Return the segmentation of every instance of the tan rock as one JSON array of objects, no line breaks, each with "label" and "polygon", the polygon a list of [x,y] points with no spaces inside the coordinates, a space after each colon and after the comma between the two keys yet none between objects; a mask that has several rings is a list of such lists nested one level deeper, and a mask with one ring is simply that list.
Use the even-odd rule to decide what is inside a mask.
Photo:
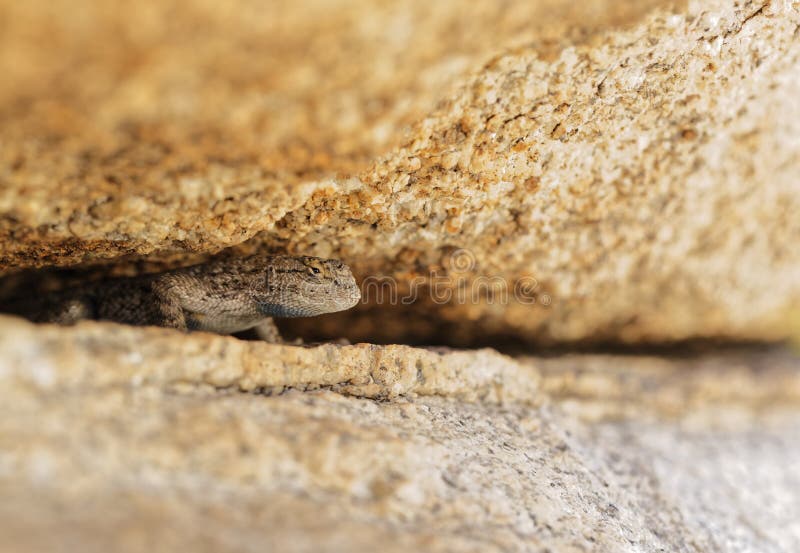
[{"label": "tan rock", "polygon": [[261,9],[246,3],[141,2],[127,7],[94,5],[53,18],[52,2],[3,3],[4,20],[15,22],[0,37],[0,176],[0,263],[7,269],[113,260],[128,254],[164,259],[181,252],[209,253],[236,244],[343,258],[363,277],[388,275],[406,290],[419,277],[431,285],[430,271],[450,269],[453,251],[468,250],[467,283],[478,277],[498,280],[530,302],[487,303],[485,287],[474,303],[420,301],[387,325],[385,305],[336,319],[320,334],[340,335],[344,319],[351,339],[473,342],[504,337],[543,342],[600,341],[666,341],[702,337],[777,339],[787,336],[800,299],[799,237],[800,111],[800,13],[793,2],[711,0],[675,7],[655,0],[628,6],[597,0],[575,9],[568,2],[410,2],[403,4],[288,2]]},{"label": "tan rock", "polygon": [[[283,1],[142,0],[129,3],[0,2],[0,256],[0,296],[29,294],[107,273],[133,274],[204,259],[224,248],[313,254],[346,260],[362,280],[367,304],[352,312],[280,324],[306,337],[349,337],[352,341],[466,344],[672,341],[686,339],[773,340],[800,335],[800,53],[798,5],[791,2],[712,0],[685,3],[540,0]],[[510,357],[491,351],[368,344],[274,345],[219,336],[89,322],[72,327],[38,326],[0,314],[0,551],[508,551],[800,551],[800,359],[777,348],[729,348],[699,355],[571,355]],[[77,273],[18,273],[18,269],[77,268]]]},{"label": "tan rock", "polygon": [[781,351],[741,352],[674,360],[629,356],[575,356],[515,360],[490,352],[451,352],[363,345],[298,347],[243,342],[227,337],[89,323],[70,328],[37,327],[13,318],[0,319],[0,550],[21,553],[59,549],[90,551],[259,551],[270,549],[285,551],[515,551],[726,550],[793,551],[800,545],[794,524],[800,515],[796,465],[800,460],[800,361]]}]

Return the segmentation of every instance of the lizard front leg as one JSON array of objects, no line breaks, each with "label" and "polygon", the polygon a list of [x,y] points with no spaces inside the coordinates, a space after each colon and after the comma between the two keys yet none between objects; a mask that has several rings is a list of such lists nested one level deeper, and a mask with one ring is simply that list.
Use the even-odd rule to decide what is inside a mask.
[{"label": "lizard front leg", "polygon": [[272,318],[267,318],[254,327],[253,330],[258,338],[263,341],[270,343],[283,343],[283,339],[281,336],[279,331]]},{"label": "lizard front leg", "polygon": [[160,326],[184,330],[189,330],[187,323],[186,315],[184,311],[179,293],[173,285],[166,280],[157,279],[152,284],[152,291],[155,302],[154,311],[154,315],[157,320],[153,322]]}]

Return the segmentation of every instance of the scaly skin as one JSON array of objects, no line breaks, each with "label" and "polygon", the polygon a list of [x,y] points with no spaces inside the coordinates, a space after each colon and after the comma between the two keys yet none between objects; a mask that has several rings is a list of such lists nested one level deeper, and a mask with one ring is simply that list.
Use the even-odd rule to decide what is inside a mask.
[{"label": "scaly skin", "polygon": [[255,328],[261,337],[270,341],[279,341],[279,336],[272,322],[271,317],[307,317],[349,309],[360,301],[360,291],[349,268],[340,261],[309,257],[271,256],[254,256],[246,258],[220,260],[152,275],[102,281],[52,294],[23,310],[22,314],[34,321],[71,324],[84,319],[108,320],[133,325],[154,325],[186,330],[200,330],[228,334]]}]

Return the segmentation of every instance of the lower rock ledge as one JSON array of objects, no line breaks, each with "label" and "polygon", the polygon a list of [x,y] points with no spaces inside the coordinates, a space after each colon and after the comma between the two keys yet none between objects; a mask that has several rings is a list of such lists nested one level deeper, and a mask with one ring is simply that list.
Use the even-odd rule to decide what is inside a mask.
[{"label": "lower rock ledge", "polygon": [[[1,317],[0,330],[0,551],[243,551],[530,551],[735,550],[792,551],[800,549],[800,476],[800,360],[788,354],[768,352],[696,360],[576,355],[556,358],[512,359],[491,351],[442,352],[399,346],[278,346],[209,335],[91,323],[65,328],[31,325],[15,318]],[[280,393],[268,397],[249,392],[261,389]]]},{"label": "lower rock ledge", "polygon": [[535,403],[539,401],[538,374],[533,367],[521,365],[490,349],[466,352],[443,349],[426,349],[397,345],[380,346],[368,344],[345,345],[325,344],[310,346],[272,344],[204,333],[182,333],[169,329],[128,326],[88,321],[71,327],[31,324],[14,317],[0,316],[0,351],[5,352],[0,361],[0,380],[23,383],[45,392],[102,388],[112,386],[207,386],[271,394],[290,388],[302,390],[330,389],[344,394],[374,399],[387,399],[405,395],[440,395],[470,401]]}]

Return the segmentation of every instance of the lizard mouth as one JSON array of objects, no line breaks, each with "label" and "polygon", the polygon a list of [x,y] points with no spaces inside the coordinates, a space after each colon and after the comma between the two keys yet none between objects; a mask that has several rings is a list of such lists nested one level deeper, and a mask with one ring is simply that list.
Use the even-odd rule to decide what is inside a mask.
[{"label": "lizard mouth", "polygon": [[258,309],[261,314],[272,317],[286,318],[303,317],[313,316],[318,314],[318,310],[313,309],[312,305],[290,305],[278,303],[264,302],[258,302]]},{"label": "lizard mouth", "polygon": [[258,302],[257,306],[260,313],[266,316],[284,318],[288,318],[307,317],[347,310],[357,305],[361,298],[361,293],[356,285],[346,294],[332,296],[327,296],[325,300],[321,300],[317,301],[311,300],[293,303],[263,302]]},{"label": "lizard mouth", "polygon": [[361,299],[361,292],[358,286],[354,282],[352,287],[349,291],[348,295],[338,298],[335,302],[339,310],[349,309],[353,307],[358,304]]}]

